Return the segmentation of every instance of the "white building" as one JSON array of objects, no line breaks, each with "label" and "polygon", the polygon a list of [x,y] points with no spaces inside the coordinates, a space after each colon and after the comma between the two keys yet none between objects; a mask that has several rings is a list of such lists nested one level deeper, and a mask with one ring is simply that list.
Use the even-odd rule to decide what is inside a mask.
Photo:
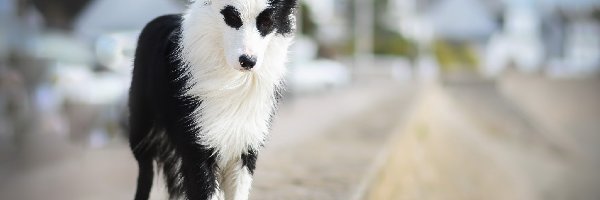
[{"label": "white building", "polygon": [[533,5],[521,3],[509,4],[504,15],[504,25],[503,29],[492,36],[489,40],[485,57],[485,62],[482,69],[483,74],[490,77],[498,75],[508,66],[515,66],[519,71],[530,72],[534,72],[539,70],[544,61],[544,46],[541,37],[541,20]]},{"label": "white building", "polygon": [[553,77],[582,76],[600,72],[600,25],[591,18],[593,8],[600,5],[600,1],[586,0],[564,0],[544,1],[522,0],[505,0],[504,27],[502,31],[495,34],[490,40],[488,45],[483,73],[488,76],[497,76],[509,66],[513,66],[518,70],[524,72],[541,72]]}]

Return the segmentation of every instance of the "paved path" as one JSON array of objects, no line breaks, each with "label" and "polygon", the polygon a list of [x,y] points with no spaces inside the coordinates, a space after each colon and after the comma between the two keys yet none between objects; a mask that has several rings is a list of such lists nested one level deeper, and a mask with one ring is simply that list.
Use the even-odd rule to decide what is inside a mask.
[{"label": "paved path", "polygon": [[278,118],[292,124],[280,124],[274,128],[272,141],[262,153],[259,159],[254,188],[251,195],[251,199],[264,200],[278,200],[282,199],[291,200],[307,200],[350,199],[361,186],[378,154],[383,150],[383,146],[411,104],[413,89],[414,85],[406,85],[402,87],[387,84],[362,87],[358,90],[344,91],[327,97],[293,103]]},{"label": "paved path", "polygon": [[[386,139],[386,135],[410,97],[410,84],[400,87],[393,83],[359,85],[325,93],[290,99],[282,106],[273,128],[272,136],[266,148],[260,156],[254,189],[251,195],[252,199],[344,199],[356,187],[372,160],[371,153],[375,154],[379,148],[378,144]],[[100,149],[89,149],[50,137],[36,137],[35,145],[27,149],[27,159],[15,158],[4,160],[0,168],[0,199],[23,200],[81,200],[132,199],[137,173],[137,167],[124,139],[116,139],[107,147]],[[166,199],[166,194],[161,181],[157,181],[152,193],[152,199]],[[57,156],[58,161],[44,155]],[[33,166],[29,163],[40,163]]]},{"label": "paved path", "polygon": [[[411,83],[396,84],[386,83],[360,85],[331,92],[288,100],[279,112],[269,143],[260,155],[251,199],[325,199],[386,199],[458,199],[527,200],[580,199],[585,200],[600,199],[600,99],[600,80],[550,80],[538,77],[510,75],[495,83],[484,81],[442,84],[419,87]],[[0,170],[0,199],[98,200],[111,199],[132,199],[138,169],[123,139],[114,140],[109,147],[91,150],[49,137],[39,137],[35,142],[41,149],[28,149],[27,155],[34,155],[35,162],[24,159],[3,160]],[[165,199],[165,192],[159,181],[153,192],[153,199]],[[62,152],[58,159],[51,152]],[[44,163],[40,165],[32,165],[27,163]]]},{"label": "paved path", "polygon": [[596,172],[600,165],[596,161],[600,152],[600,136],[598,131],[600,92],[590,85],[598,85],[598,80],[557,81],[531,77],[510,77],[497,83],[481,81],[432,85],[422,90],[415,100],[418,104],[409,116],[403,129],[398,132],[387,159],[365,199],[496,199],[500,200],[509,199],[539,200],[554,199],[600,199],[600,175]]},{"label": "paved path", "polygon": [[576,79],[549,79],[537,76],[528,76],[512,74],[503,79],[499,84],[499,88],[505,95],[509,99],[538,126],[540,131],[550,140],[561,146],[558,150],[563,152],[562,165],[566,168],[561,173],[559,179],[553,187],[548,193],[559,198],[553,199],[600,199],[600,174],[598,170],[600,166],[600,78]]}]

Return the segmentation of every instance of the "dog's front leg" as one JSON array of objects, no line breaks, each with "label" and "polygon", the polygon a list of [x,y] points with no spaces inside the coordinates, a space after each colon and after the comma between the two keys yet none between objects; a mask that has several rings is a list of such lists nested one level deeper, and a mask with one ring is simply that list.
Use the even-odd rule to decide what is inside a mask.
[{"label": "dog's front leg", "polygon": [[183,183],[186,196],[188,200],[208,200],[219,199],[220,194],[217,183],[217,168],[214,156],[211,151],[203,148],[198,145],[190,145],[183,153],[181,167],[183,175]]},{"label": "dog's front leg", "polygon": [[[239,164],[233,164],[224,171],[222,184],[221,186],[224,192],[225,200],[247,200],[250,191],[252,180],[252,175],[246,167]],[[236,163],[241,163],[240,161]]]},{"label": "dog's front leg", "polygon": [[250,191],[252,182],[252,177],[255,166],[256,158],[256,153],[249,153],[241,156],[240,160],[231,161],[223,171],[222,178],[222,183],[221,187],[224,192],[225,200],[247,200],[249,196]]}]

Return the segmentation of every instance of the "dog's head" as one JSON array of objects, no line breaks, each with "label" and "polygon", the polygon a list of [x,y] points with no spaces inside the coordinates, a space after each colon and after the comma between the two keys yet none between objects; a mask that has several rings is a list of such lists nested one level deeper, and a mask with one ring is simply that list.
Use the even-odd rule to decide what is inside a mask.
[{"label": "dog's head", "polygon": [[222,36],[222,46],[227,65],[237,70],[246,71],[260,68],[264,60],[265,52],[273,37],[284,36],[290,35],[294,31],[295,21],[294,12],[297,4],[297,0],[204,0],[195,1],[203,7],[208,9],[209,15],[213,17],[212,29]]}]

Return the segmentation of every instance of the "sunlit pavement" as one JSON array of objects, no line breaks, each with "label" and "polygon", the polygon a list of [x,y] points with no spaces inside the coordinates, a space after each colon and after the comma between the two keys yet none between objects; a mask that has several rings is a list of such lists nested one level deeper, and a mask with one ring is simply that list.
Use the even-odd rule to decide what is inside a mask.
[{"label": "sunlit pavement", "polygon": [[600,165],[597,157],[600,152],[599,113],[600,91],[597,90],[600,80],[549,80],[534,76],[509,75],[497,83],[484,81],[448,82],[442,85],[433,85],[421,91],[417,99],[418,103],[395,140],[385,163],[381,168],[368,192],[364,195],[365,199],[552,199],[600,199],[600,175],[596,172]]},{"label": "sunlit pavement", "polygon": [[[301,198],[307,194],[319,195],[317,190],[306,190],[320,188],[324,195],[331,195],[335,192],[349,191],[343,186],[350,186],[361,177],[361,170],[368,168],[371,155],[376,154],[377,146],[385,140],[390,128],[396,121],[399,107],[406,107],[414,84],[408,82],[402,83],[387,82],[379,83],[360,84],[318,94],[314,94],[286,100],[274,122],[272,135],[258,162],[258,167],[252,198],[257,199],[280,199],[286,196]],[[85,200],[100,199],[132,199],[137,173],[137,167],[124,139],[115,139],[107,147],[91,150],[63,141],[38,141],[34,143],[49,146],[41,149],[29,149],[27,155],[44,160],[44,149],[51,149],[55,152],[62,152],[58,160],[50,162],[34,161],[20,161],[16,157],[14,164],[3,165],[0,172],[4,180],[0,184],[0,193],[3,199],[80,199]],[[346,161],[359,161],[354,169],[346,173],[335,165],[337,156],[346,156]],[[152,192],[152,199],[165,199],[166,195],[161,182],[157,180]],[[351,135],[347,137],[339,131],[351,128],[347,133]],[[304,176],[315,172],[320,170],[320,176]],[[344,138],[351,140],[343,146],[339,146]],[[339,180],[327,179],[327,175],[336,176]],[[45,163],[39,166],[31,166],[27,163]],[[297,179],[297,177],[307,178],[307,183]],[[364,140],[355,140],[360,134]],[[329,188],[318,186],[328,183]],[[321,159],[314,157],[319,155],[326,156]],[[335,141],[329,146],[329,139]],[[337,182],[342,184],[332,184],[331,181]],[[315,159],[311,164],[310,159]]]},{"label": "sunlit pavement", "polygon": [[250,199],[349,199],[360,190],[373,163],[384,148],[386,142],[412,103],[414,93],[418,86],[411,82],[399,83],[389,83],[360,86],[351,90],[338,91],[327,96],[303,99],[289,104],[278,117],[279,121],[274,127],[272,140],[259,158],[254,187]]},{"label": "sunlit pavement", "polygon": [[[438,83],[417,84],[413,82],[385,82],[366,84],[286,100],[275,120],[271,137],[259,158],[251,199],[512,199],[598,199],[600,156],[600,93],[597,89],[600,84],[599,79],[577,80],[551,80],[535,76],[509,75],[496,82],[479,80],[445,81]],[[137,169],[124,139],[116,139],[107,147],[92,150],[59,141],[36,141],[47,146],[60,145],[66,155],[51,163],[38,166],[22,165],[18,158],[11,164],[3,165],[0,174],[3,179],[0,188],[1,199],[132,199]],[[165,191],[159,180],[152,194],[153,199],[165,199]],[[36,152],[34,148],[30,154],[44,160],[44,152]]]}]

